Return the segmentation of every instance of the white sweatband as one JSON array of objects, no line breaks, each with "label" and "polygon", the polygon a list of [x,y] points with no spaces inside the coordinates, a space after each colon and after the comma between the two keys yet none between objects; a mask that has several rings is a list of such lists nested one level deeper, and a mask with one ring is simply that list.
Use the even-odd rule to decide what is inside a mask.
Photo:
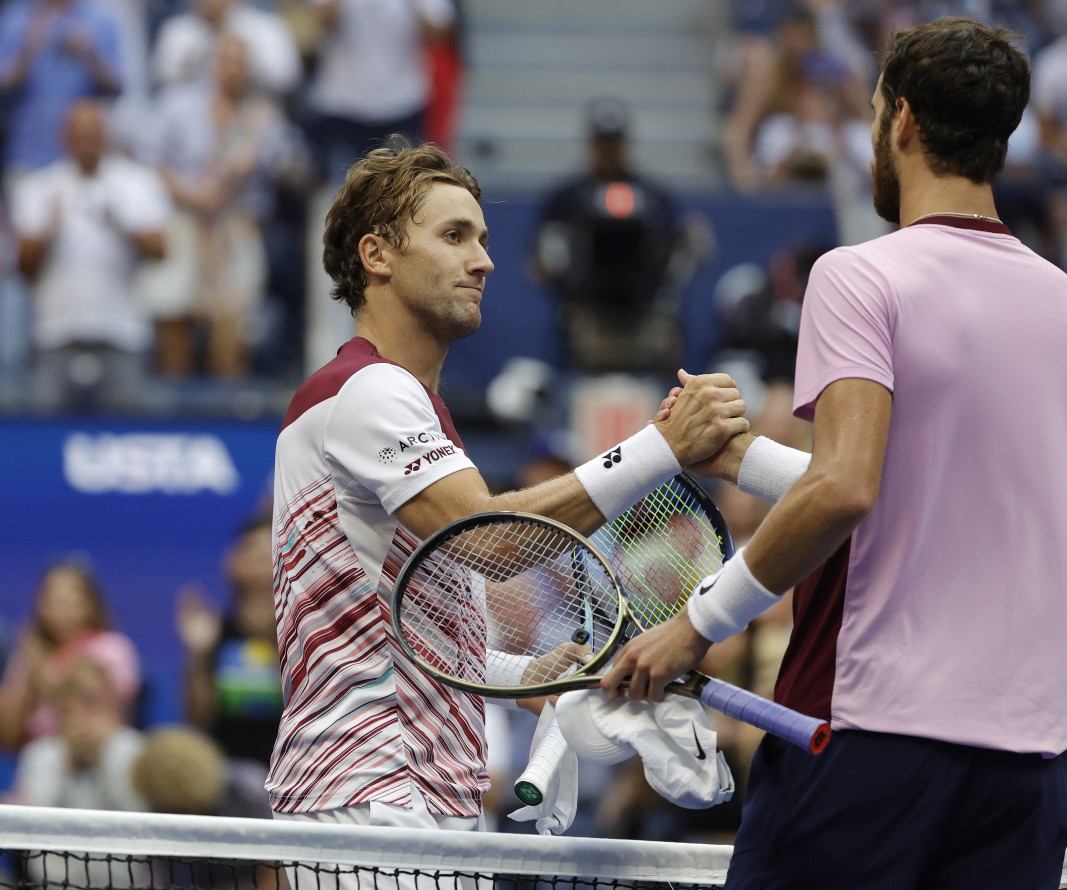
[{"label": "white sweatband", "polygon": [[694,590],[687,603],[687,615],[695,630],[704,638],[716,644],[744,630],[751,620],[779,601],[781,597],[770,592],[753,576],[744,559],[744,548],[740,548],[718,573],[707,577]]},{"label": "white sweatband", "polygon": [[489,649],[487,653],[486,676],[486,685],[504,687],[522,687],[524,675],[534,658],[533,656],[523,656],[505,652],[500,650]]},{"label": "white sweatband", "polygon": [[577,467],[574,472],[596,507],[608,521],[614,520],[651,491],[681,472],[681,466],[667,442],[655,426],[649,423],[640,431],[601,455]]},{"label": "white sweatband", "polygon": [[[487,653],[486,676],[486,684],[505,687],[517,687],[522,686],[522,679],[534,657],[517,655],[499,650],[489,649]],[[509,710],[519,710],[518,700],[501,698],[493,702]]]},{"label": "white sweatband", "polygon": [[738,472],[737,485],[739,489],[772,504],[776,503],[809,466],[811,455],[807,453],[778,443],[762,435],[753,441],[744,455]]}]

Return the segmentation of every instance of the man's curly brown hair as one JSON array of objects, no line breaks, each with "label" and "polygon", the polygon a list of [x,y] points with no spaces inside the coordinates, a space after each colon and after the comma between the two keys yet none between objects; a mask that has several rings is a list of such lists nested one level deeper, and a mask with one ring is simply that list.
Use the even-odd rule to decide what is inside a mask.
[{"label": "man's curly brown hair", "polygon": [[333,281],[332,298],[348,305],[353,315],[357,314],[365,302],[366,273],[359,256],[358,245],[365,234],[374,234],[384,238],[392,248],[404,248],[404,227],[418,210],[433,183],[449,183],[466,189],[479,201],[481,196],[480,186],[468,170],[455,162],[441,149],[430,143],[413,146],[401,138],[393,136],[386,147],[374,149],[352,166],[327,215],[324,237],[323,266]]},{"label": "man's curly brown hair", "polygon": [[894,114],[897,97],[908,99],[930,167],[935,174],[962,176],[976,183],[992,183],[1004,165],[1009,137],[1019,124],[1030,95],[1030,69],[1028,59],[1013,45],[1021,36],[1009,30],[958,17],[940,19],[897,33],[892,37],[883,61],[881,91],[891,118]]}]

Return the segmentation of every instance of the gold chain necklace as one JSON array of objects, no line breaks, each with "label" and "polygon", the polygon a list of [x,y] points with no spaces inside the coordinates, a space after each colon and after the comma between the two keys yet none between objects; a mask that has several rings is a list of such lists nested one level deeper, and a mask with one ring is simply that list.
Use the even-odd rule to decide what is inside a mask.
[{"label": "gold chain necklace", "polygon": [[942,211],[922,215],[911,221],[910,225],[924,219],[940,216],[947,216],[980,220],[1003,224],[999,218],[973,213],[967,213],[947,211]]}]

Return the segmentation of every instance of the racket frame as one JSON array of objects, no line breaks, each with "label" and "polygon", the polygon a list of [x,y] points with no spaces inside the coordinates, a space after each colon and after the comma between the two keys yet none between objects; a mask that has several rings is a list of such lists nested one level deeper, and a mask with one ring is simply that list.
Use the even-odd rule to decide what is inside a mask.
[{"label": "racket frame", "polygon": [[[544,516],[518,511],[484,511],[455,520],[428,536],[408,558],[397,576],[390,615],[394,634],[402,650],[421,670],[451,687],[487,697],[517,699],[559,694],[576,689],[591,688],[599,684],[600,676],[596,672],[608,662],[618,649],[636,634],[646,630],[629,606],[626,587],[621,581],[615,568],[592,538],[601,532],[614,530],[615,537],[621,540],[622,535],[615,526],[626,518],[629,510],[587,537],[561,522]],[[402,630],[399,607],[409,579],[423,561],[422,555],[436,550],[443,541],[457,537],[489,520],[522,520],[533,526],[550,527],[584,547],[586,558],[593,558],[599,563],[617,596],[619,605],[615,623],[603,647],[595,653],[590,661],[567,675],[542,683],[519,687],[504,687],[466,681],[440,670],[421,658]],[[722,513],[703,487],[685,473],[679,473],[668,482],[678,484],[696,499],[716,533],[723,563],[733,556],[736,549]],[[697,697],[699,690],[690,687],[696,681],[687,679],[671,684],[675,691]],[[575,582],[576,591],[583,599],[588,622],[591,608],[587,594],[581,594],[581,583]]]},{"label": "racket frame", "polygon": [[[646,630],[633,615],[628,604],[626,592],[613,566],[606,560],[597,546],[585,536],[560,522],[543,516],[517,511],[486,511],[456,520],[431,535],[412,553],[398,574],[390,617],[395,637],[402,650],[421,670],[450,687],[485,697],[516,699],[558,694],[575,689],[596,688],[602,679],[596,672],[608,662],[620,646],[635,634]],[[585,548],[600,564],[618,600],[618,616],[606,642],[590,661],[565,676],[542,683],[519,687],[503,687],[461,680],[426,663],[407,640],[401,625],[399,604],[409,578],[422,562],[422,554],[433,551],[440,542],[490,521],[505,521],[509,519],[526,522],[533,526],[550,527]],[[818,725],[808,736],[789,739],[814,754],[820,753],[829,741],[830,731],[828,724],[795,712],[745,690],[692,670],[683,677],[668,684],[668,690],[695,698],[710,705],[709,687],[723,687],[754,702],[764,702],[770,708],[789,713],[800,720]],[[719,511],[702,490],[697,487],[711,505],[718,520],[725,562],[725,547],[733,551],[732,540]],[[764,731],[775,731],[767,724]]]},{"label": "racket frame", "polygon": [[[618,647],[628,639],[627,624],[633,621],[626,609],[624,590],[612,567],[589,540],[563,523],[543,516],[517,511],[484,511],[453,521],[426,538],[408,558],[398,574],[394,588],[390,618],[395,638],[406,656],[428,675],[451,687],[467,692],[493,698],[519,699],[558,694],[575,689],[591,688],[598,684],[600,677],[593,673],[607,663]],[[535,526],[549,526],[580,544],[600,562],[610,584],[615,588],[619,601],[618,615],[604,645],[588,663],[579,666],[571,674],[542,683],[519,687],[509,686],[504,687],[462,680],[426,662],[409,642],[403,630],[400,619],[403,594],[411,577],[423,562],[423,555],[434,550],[445,540],[460,536],[471,529],[484,524],[486,520],[505,521],[510,519],[527,522]]]}]

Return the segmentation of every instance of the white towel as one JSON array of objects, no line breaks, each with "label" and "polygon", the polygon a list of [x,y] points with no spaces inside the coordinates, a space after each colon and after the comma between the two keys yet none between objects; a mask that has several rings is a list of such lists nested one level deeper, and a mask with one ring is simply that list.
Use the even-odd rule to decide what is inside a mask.
[{"label": "white towel", "polygon": [[647,782],[664,798],[682,807],[693,809],[707,808],[729,800],[735,791],[733,777],[722,753],[717,750],[717,738],[703,706],[697,700],[673,695],[658,703],[630,701],[624,697],[608,703],[599,689],[566,692],[557,702],[557,719],[568,744],[580,755],[606,763],[617,763],[636,753],[641,757]]},{"label": "white towel", "polygon": [[[578,790],[578,759],[574,749],[568,748],[559,767],[546,790],[541,803],[535,806],[527,806],[510,813],[508,818],[519,822],[536,820],[536,829],[540,835],[561,835],[572,825],[576,813]],[[530,753],[534,753],[542,735],[555,716],[555,709],[551,703],[546,703],[540,715],[531,744]]]}]

